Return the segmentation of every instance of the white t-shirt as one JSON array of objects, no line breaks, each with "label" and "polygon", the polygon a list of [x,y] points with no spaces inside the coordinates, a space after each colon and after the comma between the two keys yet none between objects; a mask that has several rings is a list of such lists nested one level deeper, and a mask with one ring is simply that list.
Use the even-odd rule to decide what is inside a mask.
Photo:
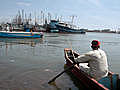
[{"label": "white t-shirt", "polygon": [[106,55],[104,51],[100,49],[96,50],[90,51],[87,53],[86,53],[83,55],[77,56],[79,57],[75,59],[75,61],[80,62],[84,62],[88,61],[89,67],[90,67],[89,70],[89,74],[87,71],[88,74],[97,80],[101,79],[103,77],[107,76],[108,72],[108,66],[107,59]]}]

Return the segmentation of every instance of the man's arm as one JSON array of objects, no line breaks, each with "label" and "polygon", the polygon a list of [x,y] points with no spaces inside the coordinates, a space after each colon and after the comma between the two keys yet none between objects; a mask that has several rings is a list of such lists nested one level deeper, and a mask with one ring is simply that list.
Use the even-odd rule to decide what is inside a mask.
[{"label": "man's arm", "polygon": [[78,58],[73,59],[76,61],[74,62],[84,63],[90,61],[88,60],[92,60],[91,59],[92,52],[88,52],[88,53],[78,56]]}]

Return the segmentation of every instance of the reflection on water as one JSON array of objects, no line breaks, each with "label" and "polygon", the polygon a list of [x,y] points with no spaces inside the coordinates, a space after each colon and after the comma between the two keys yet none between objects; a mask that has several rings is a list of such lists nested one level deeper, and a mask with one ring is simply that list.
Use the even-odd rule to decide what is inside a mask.
[{"label": "reflection on water", "polygon": [[[43,39],[29,39],[25,38],[21,39],[13,38],[0,38],[0,48],[5,47],[5,52],[7,57],[8,53],[8,50],[14,48],[15,45],[27,45],[33,47],[34,47],[38,44],[42,44],[43,43]],[[14,62],[14,60],[11,60],[11,62]],[[34,51],[33,52],[34,54]]]},{"label": "reflection on water", "polygon": [[27,39],[22,38],[24,39],[11,38],[0,38],[0,45],[1,47],[5,45],[11,45],[22,44],[26,44],[32,46],[33,48],[36,44],[44,42],[43,41],[43,39],[29,39],[25,38]]}]

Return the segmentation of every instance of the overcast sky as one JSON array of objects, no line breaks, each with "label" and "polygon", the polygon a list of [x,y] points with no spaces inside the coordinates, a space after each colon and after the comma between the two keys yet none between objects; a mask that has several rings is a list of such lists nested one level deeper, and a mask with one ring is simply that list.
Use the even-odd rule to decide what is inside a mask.
[{"label": "overcast sky", "polygon": [[62,18],[71,21],[70,16],[76,16],[74,19],[74,24],[75,24],[81,27],[81,28],[96,29],[110,28],[112,29],[120,27],[120,0],[1,0],[0,3],[0,11],[1,9],[0,16],[0,21],[5,20],[6,20],[10,17],[14,17],[18,12],[18,10],[20,10],[24,9],[25,12],[29,14],[31,12],[34,17],[34,15],[35,11],[38,16],[40,13],[40,11],[44,11],[46,13],[51,13],[54,17],[58,15],[64,17]]}]

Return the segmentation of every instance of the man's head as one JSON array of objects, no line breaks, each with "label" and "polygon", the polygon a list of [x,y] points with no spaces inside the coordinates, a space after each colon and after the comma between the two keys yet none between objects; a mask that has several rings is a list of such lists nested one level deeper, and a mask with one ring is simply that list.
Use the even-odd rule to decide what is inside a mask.
[{"label": "man's head", "polygon": [[100,42],[98,40],[94,40],[90,43],[92,44],[91,47],[93,50],[98,50],[96,49],[100,48]]}]

